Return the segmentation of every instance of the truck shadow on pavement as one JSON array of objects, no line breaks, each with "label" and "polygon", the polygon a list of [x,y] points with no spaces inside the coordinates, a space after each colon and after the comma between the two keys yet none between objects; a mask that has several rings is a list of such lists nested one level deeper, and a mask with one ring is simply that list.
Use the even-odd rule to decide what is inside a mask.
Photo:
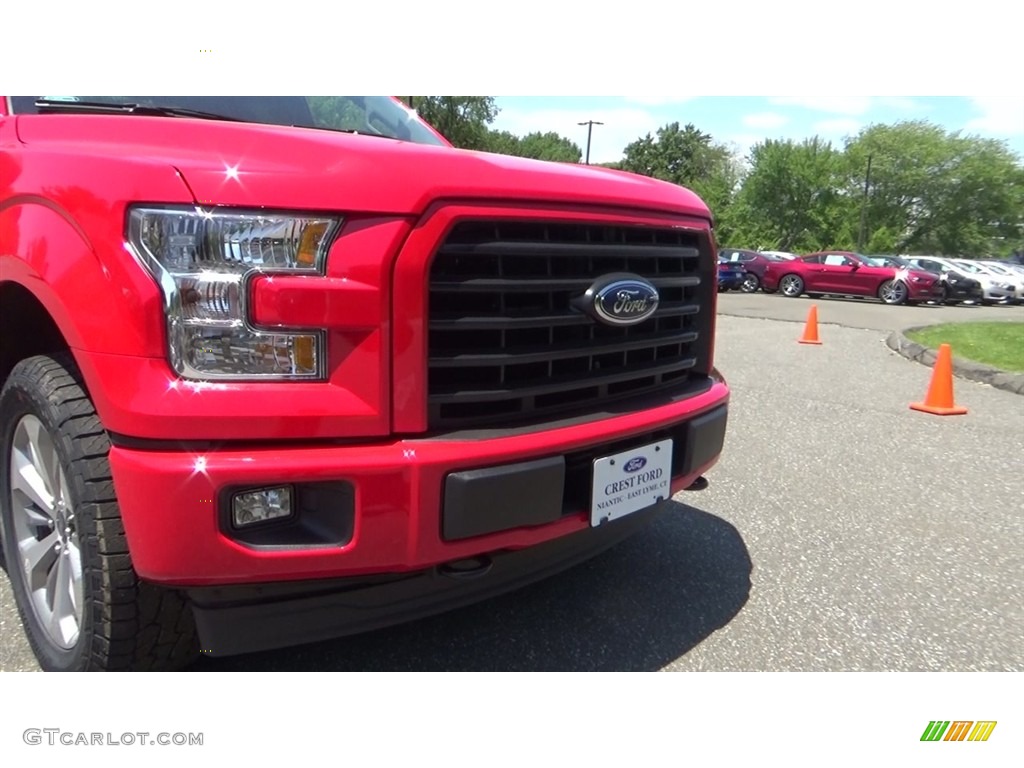
[{"label": "truck shadow on pavement", "polygon": [[654,671],[673,663],[738,614],[749,597],[752,562],[739,532],[729,523],[694,507],[675,502],[646,529],[600,556],[552,578],[501,597],[427,619],[361,635],[287,649],[234,657],[201,659],[191,668],[195,671]]}]

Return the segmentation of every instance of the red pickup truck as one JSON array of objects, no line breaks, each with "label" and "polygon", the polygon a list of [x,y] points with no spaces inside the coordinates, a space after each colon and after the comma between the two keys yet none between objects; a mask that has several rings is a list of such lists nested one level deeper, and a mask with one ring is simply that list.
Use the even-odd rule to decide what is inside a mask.
[{"label": "red pickup truck", "polygon": [[665,509],[675,491],[699,487],[723,448],[729,391],[713,365],[717,260],[711,217],[698,196],[678,186],[609,170],[458,150],[392,97],[0,97],[0,550],[29,643],[46,670],[159,669],[187,665],[197,654],[228,655],[326,639],[435,613],[546,577],[612,545]]}]

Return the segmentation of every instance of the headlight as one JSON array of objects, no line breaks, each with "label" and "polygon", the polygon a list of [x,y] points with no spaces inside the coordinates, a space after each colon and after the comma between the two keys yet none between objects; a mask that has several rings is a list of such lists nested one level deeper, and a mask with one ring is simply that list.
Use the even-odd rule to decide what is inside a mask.
[{"label": "headlight", "polygon": [[932,282],[930,278],[926,278],[921,276],[911,276],[911,281],[915,283],[925,283]]},{"label": "headlight", "polygon": [[136,207],[129,211],[128,242],[138,259],[157,282],[163,294],[168,333],[170,364],[180,376],[193,379],[320,379],[324,377],[325,344],[323,331],[314,328],[307,332],[264,331],[252,326],[248,303],[248,282],[254,275],[270,273],[323,275],[327,250],[341,221],[330,217],[180,208]]}]

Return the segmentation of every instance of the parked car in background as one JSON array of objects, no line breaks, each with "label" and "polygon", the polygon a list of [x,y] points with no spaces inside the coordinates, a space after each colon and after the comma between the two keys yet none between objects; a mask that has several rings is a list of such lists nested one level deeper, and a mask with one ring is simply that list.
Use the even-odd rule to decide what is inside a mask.
[{"label": "parked car in background", "polygon": [[1004,266],[1016,274],[1024,276],[1024,264],[1020,264],[1010,261],[1006,261],[1008,262],[1003,262],[1002,266]]},{"label": "parked car in background", "polygon": [[726,261],[740,264],[746,272],[743,282],[740,287],[742,291],[750,293],[756,292],[761,286],[763,273],[770,263],[785,260],[780,257],[746,249],[722,248],[718,253],[720,261]]},{"label": "parked car in background", "polygon": [[763,255],[776,258],[783,261],[790,261],[798,259],[799,255],[791,252],[777,251],[758,251]]},{"label": "parked car in background", "polygon": [[990,304],[1014,301],[1016,285],[1015,281],[1005,275],[1001,275],[977,262],[959,259],[952,259],[948,262],[954,266],[965,271],[973,277],[981,282],[983,290],[983,304]]},{"label": "parked car in background", "polygon": [[741,264],[724,260],[719,255],[718,264],[718,292],[724,292],[730,290],[737,290],[742,286],[746,277],[746,271]]},{"label": "parked car in background", "polygon": [[1005,277],[1013,286],[1014,291],[1013,300],[1017,303],[1024,303],[1024,274],[1013,268],[1008,264],[986,260],[977,263],[982,267],[987,269],[997,275]]},{"label": "parked car in background", "polygon": [[983,290],[979,281],[958,270],[927,257],[910,257],[906,258],[890,256],[871,257],[882,266],[889,266],[897,268],[906,268],[926,271],[939,276],[942,294],[938,301],[947,304],[953,304],[968,301],[981,302],[983,298]]},{"label": "parked car in background", "polygon": [[909,304],[940,299],[942,292],[938,275],[918,270],[874,265],[868,257],[848,251],[826,251],[805,255],[794,261],[772,263],[764,272],[763,283],[766,290],[777,289],[785,296],[794,298],[806,294],[814,298],[827,294],[875,297],[887,304]]}]

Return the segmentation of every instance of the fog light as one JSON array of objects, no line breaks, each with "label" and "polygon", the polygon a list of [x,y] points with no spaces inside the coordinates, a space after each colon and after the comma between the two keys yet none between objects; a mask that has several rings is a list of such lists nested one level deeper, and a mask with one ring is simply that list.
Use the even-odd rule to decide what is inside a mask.
[{"label": "fog light", "polygon": [[292,490],[290,486],[283,486],[252,490],[236,494],[232,500],[232,519],[235,527],[242,527],[277,519],[289,517],[292,513]]}]

